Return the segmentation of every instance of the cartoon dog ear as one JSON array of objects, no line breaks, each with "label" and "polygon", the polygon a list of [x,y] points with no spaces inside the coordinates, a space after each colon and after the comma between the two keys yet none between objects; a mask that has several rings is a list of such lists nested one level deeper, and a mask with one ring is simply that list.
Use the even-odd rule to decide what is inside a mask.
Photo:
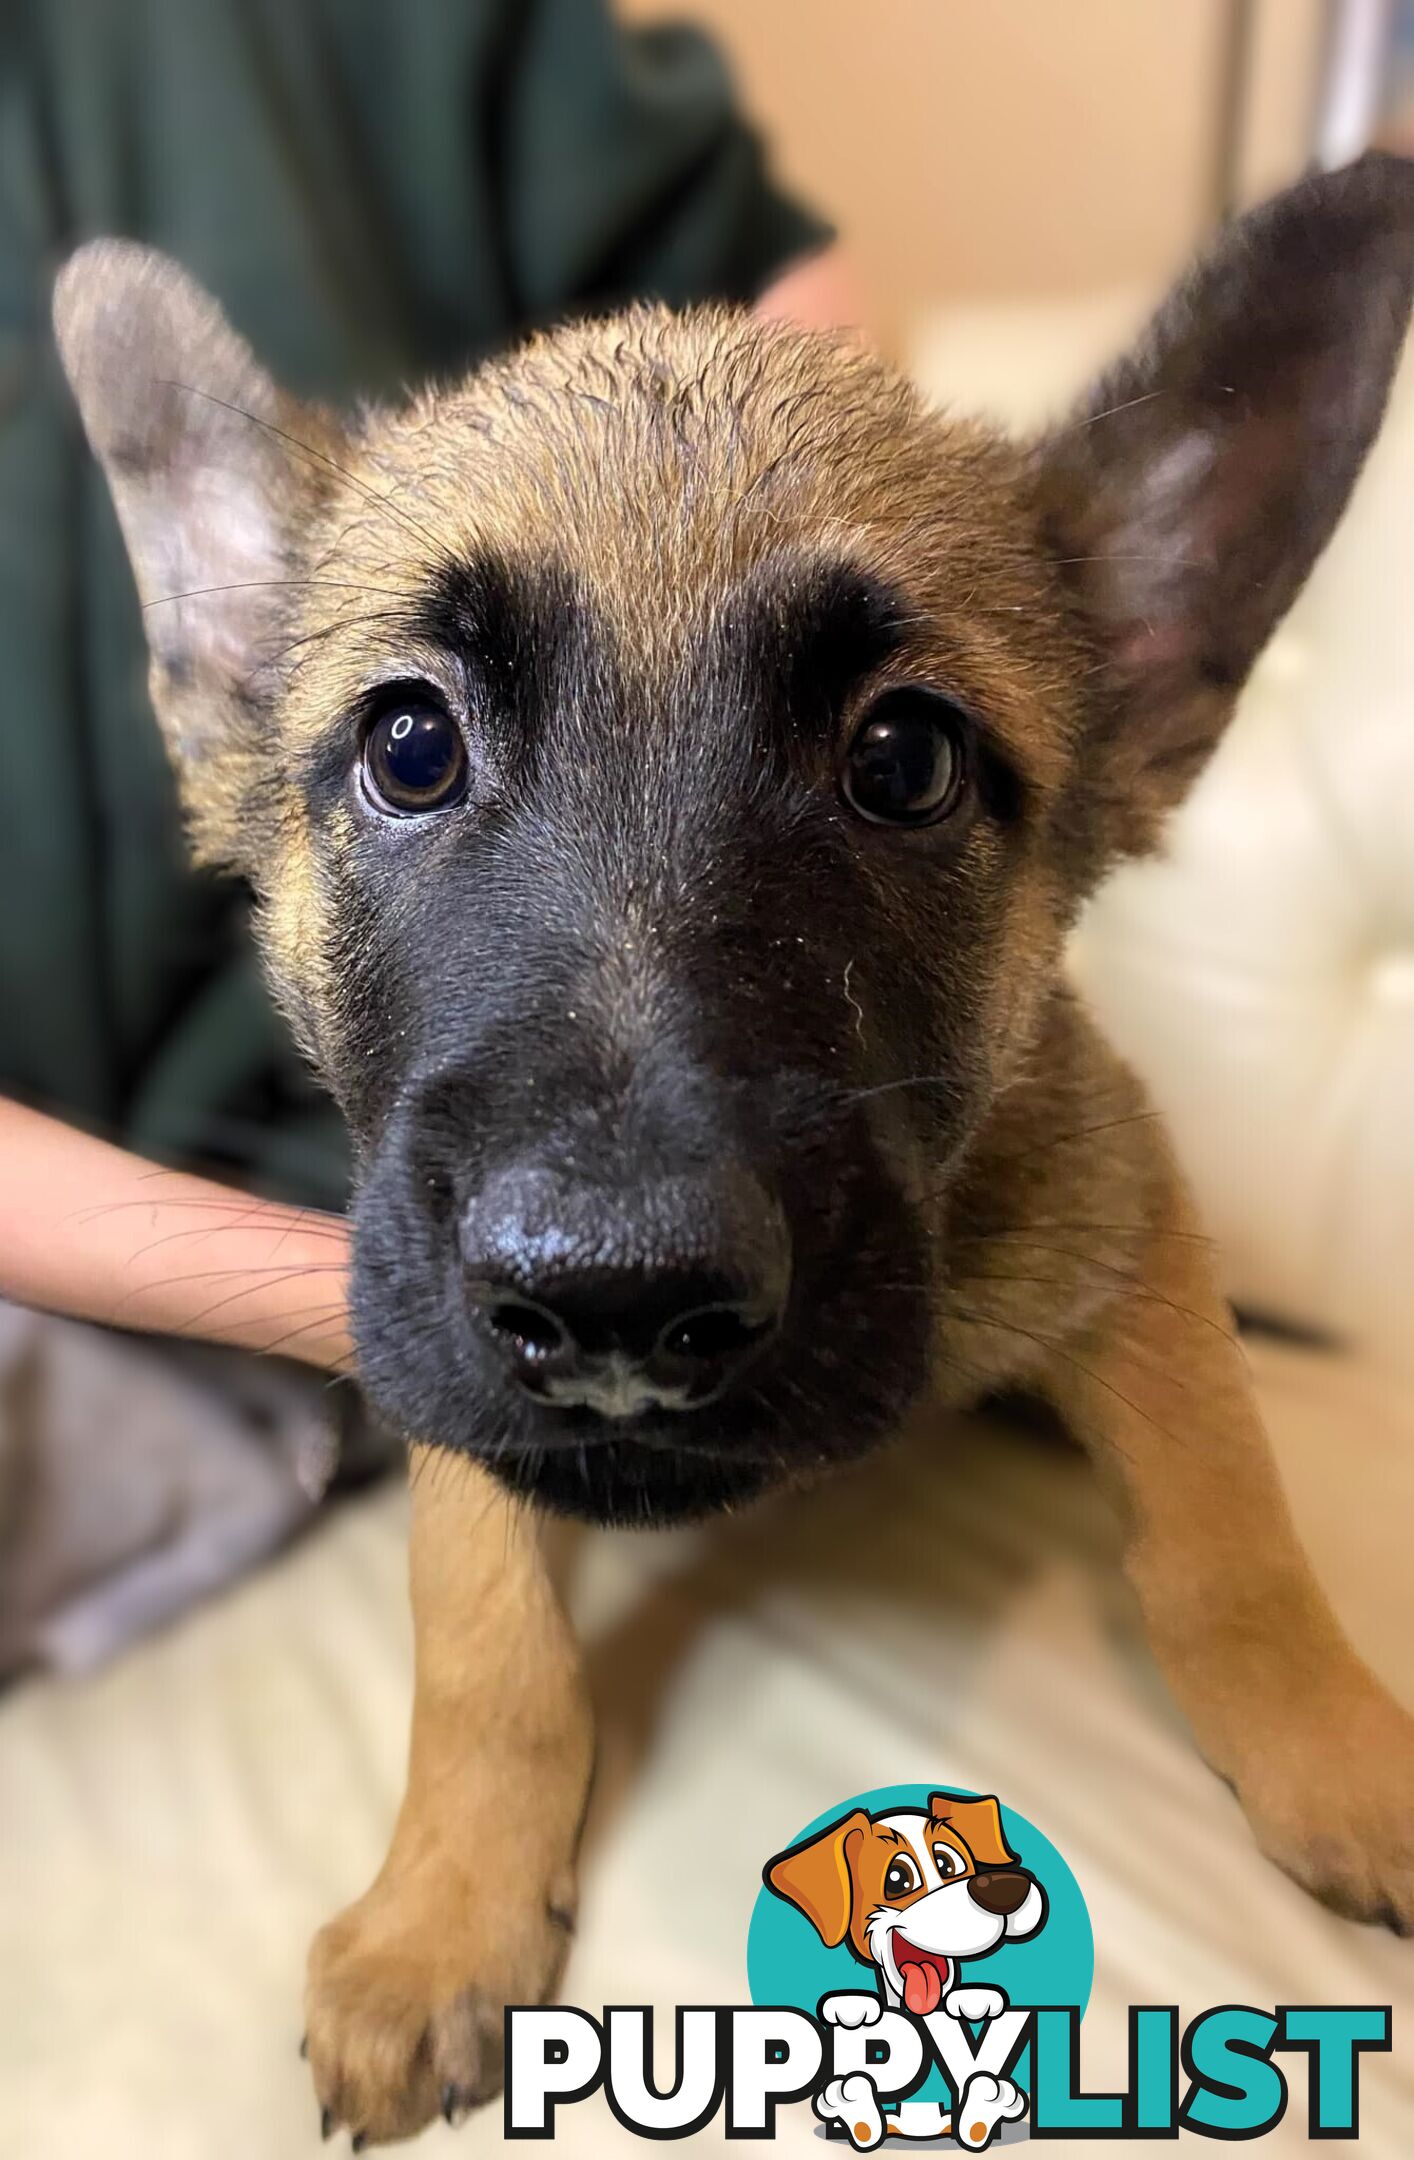
[{"label": "cartoon dog ear", "polygon": [[837,1947],[847,1936],[853,1904],[853,1887],[850,1869],[850,1857],[871,1822],[864,1810],[858,1809],[803,1843],[780,1854],[766,1864],[762,1877],[769,1888],[803,1913],[828,1948]]},{"label": "cartoon dog ear", "polygon": [[99,240],[80,249],[61,270],[54,291],[54,323],[60,351],[90,441],[111,491],[145,613],[153,701],[191,813],[199,852],[212,860],[239,860],[239,800],[268,763],[269,665],[291,638],[297,532],[329,481],[334,429],[281,393],[210,296],[170,259],[133,243]]},{"label": "cartoon dog ear", "polygon": [[929,1798],[930,1814],[958,1832],[980,1869],[998,1868],[1015,1865],[1017,1857],[1007,1845],[1002,1826],[999,1804],[995,1796],[971,1797],[935,1791]]},{"label": "cartoon dog ear", "polygon": [[1238,690],[1329,539],[1379,427],[1414,293],[1414,162],[1374,154],[1343,170],[1315,174],[1223,230],[1205,259],[1169,296],[1135,350],[1096,385],[1074,415],[1036,448],[1036,477],[1044,532],[1055,563],[1102,661],[1083,775],[1092,803],[1094,864],[1151,846],[1162,814],[1181,798],[1218,740]]}]

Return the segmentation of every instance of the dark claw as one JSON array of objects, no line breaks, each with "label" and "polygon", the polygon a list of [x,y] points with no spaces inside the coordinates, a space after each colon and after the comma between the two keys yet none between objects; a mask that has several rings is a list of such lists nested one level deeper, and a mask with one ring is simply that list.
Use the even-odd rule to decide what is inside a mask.
[{"label": "dark claw", "polygon": [[333,2112],[331,2107],[325,2106],[321,2109],[320,2123],[322,2140],[328,2142],[335,2126]]},{"label": "dark claw", "polygon": [[575,1916],[571,1911],[561,1905],[551,1904],[547,1907],[547,1916],[551,1923],[563,1930],[566,1934],[573,1935],[575,1931]]},{"label": "dark claw", "polygon": [[450,2126],[455,2126],[459,2101],[458,2091],[455,2085],[449,2083],[443,2087],[441,2098],[441,2111],[444,2121]]},{"label": "dark claw", "polygon": [[360,2131],[353,2134],[351,2140],[351,2149],[356,2154],[362,2152],[367,2142],[366,2132]]},{"label": "dark claw", "polygon": [[299,2055],[302,2060],[308,2060],[308,2034],[302,2036],[299,2045]]}]

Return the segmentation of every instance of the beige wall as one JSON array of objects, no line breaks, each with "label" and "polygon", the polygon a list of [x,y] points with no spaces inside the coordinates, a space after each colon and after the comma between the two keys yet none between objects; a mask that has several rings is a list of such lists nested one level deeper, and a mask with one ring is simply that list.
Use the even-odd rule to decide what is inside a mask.
[{"label": "beige wall", "polygon": [[[774,133],[781,168],[843,225],[876,292],[883,324],[897,337],[938,298],[1066,290],[1152,281],[1181,262],[1212,212],[1218,126],[1218,96],[1229,0],[621,0],[630,18],[693,14],[717,31],[736,62],[746,100]],[[1259,129],[1247,161],[1266,175],[1290,166],[1292,135],[1305,121],[1311,28],[1320,0],[1263,0],[1253,111]]]}]

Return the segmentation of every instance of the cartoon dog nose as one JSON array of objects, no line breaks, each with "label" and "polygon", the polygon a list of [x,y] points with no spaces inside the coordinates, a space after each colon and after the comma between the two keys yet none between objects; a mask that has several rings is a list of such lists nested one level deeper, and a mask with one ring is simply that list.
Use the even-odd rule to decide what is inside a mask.
[{"label": "cartoon dog nose", "polygon": [[983,1910],[997,1917],[1005,1917],[1018,1910],[1024,1903],[1031,1887],[1031,1878],[1020,1869],[980,1873],[974,1876],[969,1885],[970,1896]]},{"label": "cartoon dog nose", "polygon": [[789,1254],[783,1218],[754,1179],[730,1166],[710,1176],[665,1178],[628,1190],[581,1183],[538,1167],[502,1172],[492,1177],[461,1218],[461,1252],[468,1300],[522,1389],[552,1406],[590,1409],[607,1418],[629,1418],[650,1409],[692,1409],[719,1393],[775,1333],[788,1289]]}]

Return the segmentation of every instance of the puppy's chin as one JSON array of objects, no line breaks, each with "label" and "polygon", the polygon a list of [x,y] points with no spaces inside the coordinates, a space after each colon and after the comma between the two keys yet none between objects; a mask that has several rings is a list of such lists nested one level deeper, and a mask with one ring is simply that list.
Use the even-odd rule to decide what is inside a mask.
[{"label": "puppy's chin", "polygon": [[898,1361],[887,1377],[862,1367],[814,1374],[814,1389],[786,1376],[700,1410],[620,1421],[603,1419],[588,1411],[545,1409],[510,1396],[500,1387],[430,1383],[426,1364],[409,1386],[390,1373],[386,1343],[379,1358],[361,1360],[361,1378],[376,1405],[392,1425],[420,1441],[479,1462],[516,1496],[558,1514],[616,1528],[665,1526],[740,1507],[773,1489],[803,1486],[863,1456],[896,1434],[925,1382],[923,1356]]},{"label": "puppy's chin", "polygon": [[734,1406],[728,1401],[701,1412],[609,1421],[586,1411],[539,1410],[526,1404],[493,1437],[423,1431],[420,1437],[482,1464],[511,1494],[549,1512],[606,1527],[668,1527],[741,1507],[773,1491],[802,1486],[863,1455],[895,1429],[902,1412],[880,1402],[850,1426],[818,1431],[814,1445],[803,1446],[760,1399]]},{"label": "puppy's chin", "polygon": [[554,1513],[609,1527],[665,1527],[745,1505],[773,1490],[803,1486],[858,1458],[897,1432],[922,1378],[911,1366],[895,1366],[890,1385],[870,1388],[859,1371],[847,1387],[836,1378],[834,1403],[823,1389],[814,1416],[802,1420],[790,1399],[774,1402],[771,1380],[694,1411],[607,1420],[585,1409],[548,1409],[495,1386],[429,1390],[425,1366],[412,1389],[390,1386],[386,1352],[362,1378],[390,1422],[422,1441],[478,1462],[515,1496]]},{"label": "puppy's chin", "polygon": [[531,1445],[483,1459],[496,1477],[515,1495],[551,1512],[606,1527],[667,1527],[745,1505],[793,1477],[788,1459],[763,1453],[675,1446],[665,1420],[650,1436],[635,1433],[608,1436],[602,1431],[538,1448]]}]

